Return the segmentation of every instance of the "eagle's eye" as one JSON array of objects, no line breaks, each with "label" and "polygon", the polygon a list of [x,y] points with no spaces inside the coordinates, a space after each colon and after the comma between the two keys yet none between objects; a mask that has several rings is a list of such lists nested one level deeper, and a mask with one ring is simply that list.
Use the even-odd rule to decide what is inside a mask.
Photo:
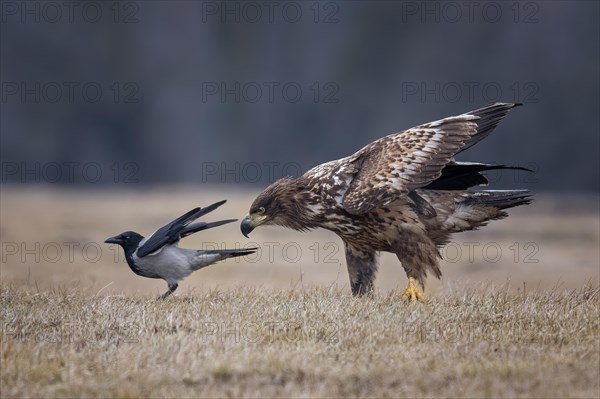
[{"label": "eagle's eye", "polygon": [[259,207],[258,212],[262,214],[266,213],[265,212],[265,208],[263,207]]}]

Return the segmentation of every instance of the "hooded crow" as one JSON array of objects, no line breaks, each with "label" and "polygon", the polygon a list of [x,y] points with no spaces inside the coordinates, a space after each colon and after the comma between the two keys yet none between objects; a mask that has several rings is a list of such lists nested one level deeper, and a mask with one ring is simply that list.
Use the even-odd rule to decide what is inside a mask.
[{"label": "hooded crow", "polygon": [[168,291],[158,299],[165,299],[177,289],[179,281],[195,271],[225,259],[252,254],[258,248],[213,250],[202,250],[182,249],[177,246],[180,239],[197,232],[236,221],[236,219],[230,219],[207,223],[206,222],[190,223],[224,204],[226,199],[204,208],[197,207],[162,227],[146,238],[135,232],[128,231],[107,239],[104,243],[118,244],[123,248],[127,263],[134,273],[143,277],[164,279],[168,285]]}]

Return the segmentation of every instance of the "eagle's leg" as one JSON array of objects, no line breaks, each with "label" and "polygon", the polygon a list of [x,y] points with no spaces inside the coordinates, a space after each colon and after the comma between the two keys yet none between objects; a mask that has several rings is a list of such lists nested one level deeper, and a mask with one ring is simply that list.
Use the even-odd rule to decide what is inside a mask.
[{"label": "eagle's leg", "polygon": [[418,284],[415,278],[409,276],[408,281],[408,286],[405,290],[402,296],[402,300],[406,302],[407,301],[415,302],[418,301],[424,301],[424,296],[420,289],[419,290]]},{"label": "eagle's leg", "polygon": [[374,273],[364,273],[359,271],[358,275],[352,276],[350,279],[352,294],[356,296],[362,296],[366,294],[372,295],[374,288]]},{"label": "eagle's leg", "polygon": [[377,258],[375,252],[366,252],[358,249],[345,242],[346,252],[346,258],[352,294],[356,296],[361,296],[367,294],[371,295],[373,293],[375,276],[377,269]]},{"label": "eagle's leg", "polygon": [[158,297],[157,300],[164,300],[170,296],[178,287],[178,284],[175,282],[168,282],[168,291]]},{"label": "eagle's leg", "polygon": [[400,252],[396,253],[398,258],[401,262],[408,278],[408,285],[402,296],[402,301],[409,301],[413,302],[425,300],[422,290],[428,270],[434,273],[436,277],[440,278],[441,274],[438,264],[438,251],[434,243],[426,237],[416,237],[419,239],[414,242],[405,241]]}]

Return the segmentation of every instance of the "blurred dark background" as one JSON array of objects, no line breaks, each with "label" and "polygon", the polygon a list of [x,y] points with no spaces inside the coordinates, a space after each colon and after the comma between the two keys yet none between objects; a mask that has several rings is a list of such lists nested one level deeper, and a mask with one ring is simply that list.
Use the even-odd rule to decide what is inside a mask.
[{"label": "blurred dark background", "polygon": [[244,2],[145,1],[135,2],[96,1],[75,3],[29,1],[1,2],[1,137],[2,183],[54,183],[93,187],[129,184],[254,184],[259,188],[284,174],[298,175],[316,164],[348,155],[381,136],[442,117],[462,113],[496,101],[521,102],[526,105],[513,111],[492,137],[461,155],[460,159],[527,166],[537,171],[534,176],[513,173],[491,176],[495,188],[518,187],[542,191],[599,192],[599,58],[599,1],[493,2],[350,1]]}]

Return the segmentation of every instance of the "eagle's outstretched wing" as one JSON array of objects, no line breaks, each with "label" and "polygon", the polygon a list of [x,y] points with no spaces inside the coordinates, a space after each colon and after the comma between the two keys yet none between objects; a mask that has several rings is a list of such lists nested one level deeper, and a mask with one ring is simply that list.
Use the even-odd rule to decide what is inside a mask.
[{"label": "eagle's outstretched wing", "polygon": [[521,104],[497,103],[472,112],[428,123],[397,133],[387,136],[368,145],[349,158],[357,170],[344,196],[342,204],[345,210],[352,214],[362,214],[372,209],[384,206],[418,188],[424,187],[440,177],[445,166],[452,162],[455,155],[461,151],[472,146],[490,134],[511,109]]}]

